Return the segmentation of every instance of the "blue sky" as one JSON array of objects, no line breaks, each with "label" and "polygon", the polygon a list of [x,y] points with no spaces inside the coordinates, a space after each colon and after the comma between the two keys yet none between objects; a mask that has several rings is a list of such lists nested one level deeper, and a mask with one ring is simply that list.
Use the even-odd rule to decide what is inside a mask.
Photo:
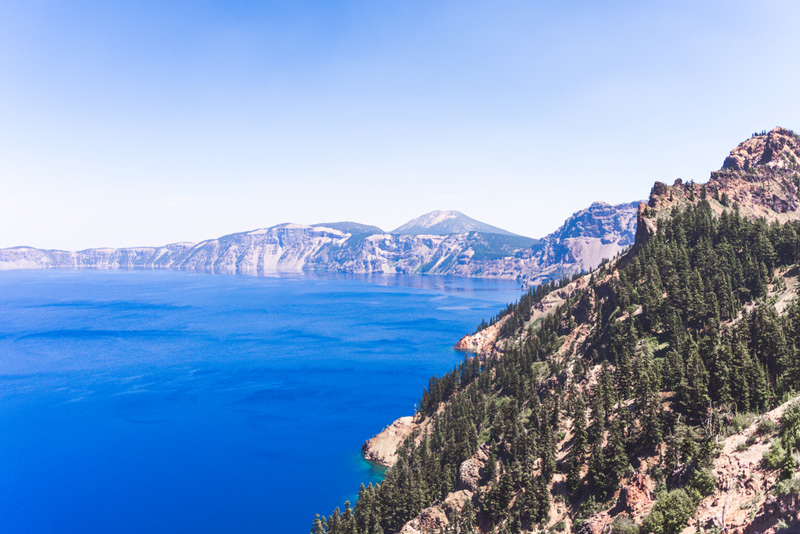
[{"label": "blue sky", "polygon": [[313,223],[349,219],[390,229],[433,209],[456,209],[491,224],[537,238],[554,230],[568,215],[598,200],[616,203],[646,198],[654,180],[706,179],[736,144],[755,132],[779,125],[800,130],[800,50],[796,40],[800,2],[441,2],[419,1],[367,2],[35,2],[10,0],[0,4],[0,247],[23,245],[69,249],[193,241],[284,222]]}]

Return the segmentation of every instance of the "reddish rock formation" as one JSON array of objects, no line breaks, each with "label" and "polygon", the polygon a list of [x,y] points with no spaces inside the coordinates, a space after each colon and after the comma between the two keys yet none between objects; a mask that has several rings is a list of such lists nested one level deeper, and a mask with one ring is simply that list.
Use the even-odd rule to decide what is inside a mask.
[{"label": "reddish rock formation", "polygon": [[479,487],[484,475],[484,468],[489,457],[487,447],[483,446],[470,458],[463,462],[459,468],[458,489],[468,489],[474,491]]},{"label": "reddish rock formation", "polygon": [[[690,182],[685,183],[679,179],[671,186],[657,181],[652,188],[648,206],[666,215],[673,208],[700,201],[705,196],[717,213],[736,208],[745,216],[783,222],[800,219],[800,199],[797,194],[800,183],[800,138],[793,131],[778,127],[766,134],[753,136],[733,149],[720,170],[712,173],[709,181],[705,184]],[[642,221],[646,209],[640,206],[637,233],[637,242],[642,234],[644,222],[650,234],[653,229],[653,222]]]},{"label": "reddish rock formation", "polygon": [[732,170],[748,172],[757,167],[792,169],[796,170],[800,164],[800,137],[790,130],[778,127],[763,135],[755,135],[735,148],[725,160],[722,167],[723,170]]},{"label": "reddish rock formation", "polygon": [[440,532],[449,525],[449,521],[443,510],[437,506],[433,506],[425,509],[416,517],[404,525],[400,530],[400,534],[426,534],[434,532]]},{"label": "reddish rock formation", "polygon": [[654,497],[653,493],[654,485],[651,478],[641,473],[635,473],[627,482],[622,485],[615,507],[611,510],[611,514],[615,516],[621,513],[625,513],[631,517],[640,518],[649,513],[654,503]]}]

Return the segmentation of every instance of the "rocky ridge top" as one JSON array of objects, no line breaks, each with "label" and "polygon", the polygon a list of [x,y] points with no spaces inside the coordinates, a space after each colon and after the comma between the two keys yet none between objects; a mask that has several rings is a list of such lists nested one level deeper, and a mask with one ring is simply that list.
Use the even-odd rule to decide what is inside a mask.
[{"label": "rocky ridge top", "polygon": [[661,182],[655,182],[647,204],[640,205],[636,241],[644,240],[656,230],[658,217],[668,217],[671,210],[706,200],[716,214],[737,211],[741,216],[782,223],[800,219],[800,136],[785,128],[778,127],[767,133],[756,134],[733,149],[720,170],[712,172],[709,181],[704,184],[678,179],[671,186]]},{"label": "rocky ridge top", "polygon": [[749,139],[739,144],[724,161],[722,169],[748,172],[757,168],[784,169],[798,170],[800,162],[800,137],[792,131],[781,127],[776,127],[772,131],[754,135]]}]

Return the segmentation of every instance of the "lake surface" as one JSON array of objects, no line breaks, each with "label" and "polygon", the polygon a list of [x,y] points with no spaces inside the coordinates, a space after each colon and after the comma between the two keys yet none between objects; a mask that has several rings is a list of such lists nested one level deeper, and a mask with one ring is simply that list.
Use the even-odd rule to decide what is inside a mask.
[{"label": "lake surface", "polygon": [[430,375],[448,372],[463,356],[450,348],[459,338],[521,294],[516,284],[454,278],[407,276],[369,278],[303,275],[259,278],[166,272],[106,271],[21,271],[0,273],[0,528],[3,532],[136,533],[307,533],[315,513],[327,514],[356,495],[360,484],[381,479],[360,456],[361,444],[399,416],[411,414]]}]

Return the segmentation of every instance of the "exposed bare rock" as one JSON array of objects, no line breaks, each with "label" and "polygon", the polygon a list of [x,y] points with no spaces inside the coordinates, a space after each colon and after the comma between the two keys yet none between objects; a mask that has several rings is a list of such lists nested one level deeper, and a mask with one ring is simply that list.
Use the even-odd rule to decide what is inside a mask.
[{"label": "exposed bare rock", "polygon": [[462,463],[459,469],[459,487],[464,487],[473,490],[477,489],[481,480],[481,473],[482,465],[473,459],[471,458]]},{"label": "exposed bare rock", "polygon": [[[754,518],[752,522],[743,529],[742,534],[783,534],[800,532],[800,504],[796,495],[789,495],[779,498],[769,494],[764,503],[760,514]],[[783,521],[784,527],[779,523]]]},{"label": "exposed bare rock", "polygon": [[547,295],[533,307],[532,322],[540,318],[550,314],[563,304],[578,291],[587,287],[591,276],[587,275],[576,279],[563,287],[553,291]]},{"label": "exposed bare rock", "polygon": [[647,205],[640,206],[637,225],[636,242],[642,243],[655,232],[658,218],[668,216],[673,208],[697,202],[705,198],[717,214],[727,211],[737,210],[743,216],[781,222],[800,220],[800,138],[792,131],[778,127],[767,133],[756,135],[737,146],[726,159],[721,169],[712,173],[709,181],[705,184],[678,180],[671,186],[657,181],[654,185]]},{"label": "exposed bare rock", "polygon": [[444,510],[447,516],[451,518],[456,517],[461,511],[467,502],[472,500],[474,495],[473,491],[466,489],[462,489],[449,493],[443,501]]},{"label": "exposed bare rock", "polygon": [[652,508],[654,503],[654,484],[652,479],[644,474],[637,472],[621,485],[620,492],[616,503],[611,513],[615,516],[621,513],[625,513],[634,518],[641,518],[648,514]]},{"label": "exposed bare rock", "polygon": [[592,515],[583,522],[579,531],[579,534],[603,534],[609,531],[607,530],[613,519],[610,515],[608,511],[605,511],[600,513]]},{"label": "exposed bare rock", "polygon": [[413,416],[406,416],[398,419],[378,434],[369,439],[362,447],[365,459],[389,467],[395,464],[397,460],[397,449],[413,431],[419,427]]},{"label": "exposed bare rock", "polygon": [[525,256],[528,250],[517,255],[527,260],[521,269],[520,281],[532,285],[593,269],[605,259],[611,259],[634,243],[637,220],[638,201],[614,206],[599,202],[593,203],[590,207],[575,213],[556,231],[542,239],[539,243],[529,249],[530,257]]},{"label": "exposed bare rock", "polygon": [[[737,532],[751,534],[777,531],[775,527],[780,519],[792,518],[797,522],[800,505],[795,498],[777,499],[770,493],[776,482],[777,473],[766,470],[761,466],[761,459],[772,443],[770,437],[758,438],[756,434],[758,421],[739,433],[729,437],[724,442],[720,456],[714,461],[713,472],[717,480],[717,490],[700,503],[697,514],[700,525],[712,524],[717,527],[725,526],[728,532]],[[790,401],[763,415],[777,424]],[[696,523],[692,520],[682,533],[689,534],[694,532]],[[745,445],[749,438],[753,442],[749,445]]]},{"label": "exposed bare rock", "polygon": [[430,534],[437,533],[449,525],[449,521],[443,510],[439,506],[434,506],[425,509],[416,517],[404,525],[400,530],[400,534]]},{"label": "exposed bare rock", "polygon": [[455,349],[482,355],[490,353],[495,348],[495,344],[502,326],[507,321],[507,317],[503,317],[494,324],[487,327],[474,334],[464,336],[458,341],[454,347]]},{"label": "exposed bare rock", "polygon": [[115,249],[111,248],[91,249],[75,252],[41,250],[24,247],[0,250],[0,270],[31,268],[85,268],[108,269],[163,269],[231,274],[244,274],[257,275],[280,272],[300,272],[309,260],[327,246],[339,246],[351,236],[334,229],[287,224],[270,228],[235,234],[195,244],[179,243],[156,248],[148,247]]},{"label": "exposed bare rock", "polygon": [[457,487],[460,489],[466,489],[474,491],[478,488],[483,478],[485,465],[489,457],[486,444],[484,445],[470,458],[464,461],[459,468],[458,483]]},{"label": "exposed bare rock", "polygon": [[757,167],[792,169],[796,170],[800,161],[797,157],[800,152],[800,139],[793,131],[778,127],[767,133],[753,136],[736,147],[724,161],[722,168],[727,169],[747,172]]}]

